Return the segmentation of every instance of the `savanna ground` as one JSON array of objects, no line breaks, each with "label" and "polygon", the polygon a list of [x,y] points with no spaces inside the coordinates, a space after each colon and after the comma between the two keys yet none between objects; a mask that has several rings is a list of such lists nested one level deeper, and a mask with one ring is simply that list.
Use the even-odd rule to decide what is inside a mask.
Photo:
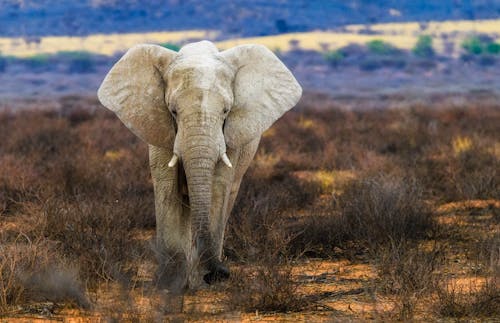
[{"label": "savanna ground", "polygon": [[172,321],[302,321],[487,320],[500,320],[500,106],[494,100],[470,100],[464,105],[436,99],[427,105],[410,104],[396,109],[343,109],[327,97],[310,94],[265,133],[255,159],[245,178],[226,233],[225,256],[232,273],[230,281],[192,291],[171,293],[163,287],[162,258],[154,246],[153,190],[148,169],[147,148],[111,114],[104,111],[94,98],[63,98],[60,110],[48,105],[37,111],[2,112],[0,122],[0,321],[48,319],[59,320],[129,322]]}]

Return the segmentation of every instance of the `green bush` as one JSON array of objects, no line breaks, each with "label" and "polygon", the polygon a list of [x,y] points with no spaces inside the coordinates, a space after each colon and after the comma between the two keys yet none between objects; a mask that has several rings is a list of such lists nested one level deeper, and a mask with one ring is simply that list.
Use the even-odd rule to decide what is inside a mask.
[{"label": "green bush", "polygon": [[486,45],[486,52],[489,54],[497,55],[500,54],[500,44],[498,43],[490,43]]},{"label": "green bush", "polygon": [[339,65],[342,60],[344,59],[344,55],[341,51],[337,50],[333,50],[325,53],[324,56],[325,59],[330,65],[335,67]]},{"label": "green bush", "polygon": [[393,45],[382,40],[375,39],[377,40],[374,40],[368,41],[366,45],[368,49],[372,54],[383,55],[388,55],[393,54],[398,51],[397,50]]},{"label": "green bush", "polygon": [[462,47],[466,52],[466,53],[470,55],[474,55],[489,54],[496,55],[500,54],[500,44],[493,41],[487,38],[482,38],[478,36],[472,36],[462,41]]},{"label": "green bush", "polygon": [[429,35],[420,35],[412,51],[416,56],[424,58],[429,58],[434,56],[435,52],[433,46],[433,40],[431,36]]},{"label": "green bush", "polygon": [[483,53],[483,45],[482,41],[476,36],[474,36],[468,38],[464,40],[462,44],[462,48],[469,54],[475,55],[479,55]]},{"label": "green bush", "polygon": [[178,52],[179,51],[181,47],[179,45],[167,42],[168,43],[163,43],[159,45],[161,46],[168,49]]}]

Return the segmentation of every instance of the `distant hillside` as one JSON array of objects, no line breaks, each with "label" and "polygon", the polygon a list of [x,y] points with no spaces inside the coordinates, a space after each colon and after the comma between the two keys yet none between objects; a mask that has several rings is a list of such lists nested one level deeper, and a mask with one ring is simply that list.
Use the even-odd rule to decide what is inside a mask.
[{"label": "distant hillside", "polygon": [[0,0],[0,36],[87,35],[97,33],[113,33],[201,29],[220,30],[223,38],[235,36],[256,36],[321,29],[330,29],[347,24],[361,24],[383,22],[498,18],[500,14],[500,0],[442,0],[438,1],[410,0],[357,0],[335,1],[307,0],[285,1],[249,0],[214,0],[210,1],[194,0],[153,0],[149,1],[123,0],[84,0],[80,1],[62,0]]}]

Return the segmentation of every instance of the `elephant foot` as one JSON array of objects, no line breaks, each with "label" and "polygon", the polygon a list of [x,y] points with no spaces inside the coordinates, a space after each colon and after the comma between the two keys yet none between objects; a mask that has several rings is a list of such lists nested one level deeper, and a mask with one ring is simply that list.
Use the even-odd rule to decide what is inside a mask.
[{"label": "elephant foot", "polygon": [[209,273],[205,274],[203,278],[206,283],[208,284],[212,284],[216,282],[227,280],[230,276],[230,272],[228,268],[223,264],[219,262],[217,263],[212,265]]}]

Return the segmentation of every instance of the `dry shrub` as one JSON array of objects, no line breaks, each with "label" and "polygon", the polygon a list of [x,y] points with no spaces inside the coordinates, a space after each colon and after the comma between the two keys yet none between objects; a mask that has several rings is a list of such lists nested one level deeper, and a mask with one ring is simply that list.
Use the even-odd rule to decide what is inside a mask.
[{"label": "dry shrub", "polygon": [[269,133],[265,134],[261,142],[261,151],[272,152],[280,157],[280,162],[275,168],[279,171],[312,170],[317,169],[350,168],[358,164],[358,146],[352,143],[357,143],[359,136],[352,133],[353,127],[357,121],[357,117],[353,112],[338,110],[321,110],[312,108],[308,105],[302,112],[289,112],[275,124]]},{"label": "dry shrub", "polygon": [[298,292],[299,283],[294,278],[292,274],[292,263],[288,261],[280,261],[277,258],[273,261],[268,261],[258,264],[250,270],[238,269],[234,271],[226,288],[228,303],[231,309],[240,310],[247,312],[294,312],[301,311],[309,305],[306,297]]},{"label": "dry shrub", "polygon": [[[275,208],[272,201],[262,198],[244,202],[248,204],[244,207],[240,206],[238,215],[232,219],[228,229],[228,235],[225,247],[225,252],[227,256],[245,264],[244,266],[250,265],[249,270],[239,269],[232,271],[230,280],[225,290],[230,308],[251,312],[257,310],[263,312],[282,312],[299,311],[305,307],[307,303],[305,298],[297,292],[298,283],[292,275],[292,262],[289,257],[289,243],[293,237],[287,229],[289,220],[284,217],[279,208]],[[278,205],[286,201],[277,201]]]},{"label": "dry shrub", "polygon": [[446,108],[433,112],[428,112],[428,109],[422,110],[421,114],[426,114],[429,119],[430,130],[434,133],[432,143],[408,165],[413,166],[416,174],[427,188],[432,197],[448,201],[452,201],[468,199],[485,199],[498,197],[500,190],[500,175],[498,171],[500,163],[496,146],[498,129],[499,112],[498,108],[477,105],[457,108]]},{"label": "dry shrub", "polygon": [[373,289],[393,296],[396,304],[396,318],[405,320],[412,318],[415,307],[419,300],[430,292],[437,281],[436,270],[442,262],[443,254],[440,245],[434,245],[429,248],[421,246],[431,239],[437,231],[438,227],[423,197],[422,188],[414,179],[380,175],[376,175],[352,181],[345,186],[343,194],[334,199],[330,209],[322,210],[322,215],[309,217],[302,223],[298,224],[296,229],[299,233],[290,244],[290,248],[294,253],[325,257],[342,256],[354,259],[356,255],[365,255],[377,270],[379,278]]},{"label": "dry shrub", "polygon": [[127,282],[131,275],[137,272],[137,264],[133,262],[140,259],[144,251],[141,243],[133,239],[133,224],[132,219],[134,215],[129,216],[135,209],[134,205],[130,205],[124,201],[109,201],[101,200],[93,201],[88,200],[80,200],[70,203],[60,200],[47,200],[43,206],[43,214],[45,222],[43,234],[48,238],[59,243],[63,254],[77,261],[80,265],[80,277],[91,285],[101,280],[117,280]]},{"label": "dry shrub", "polygon": [[398,319],[406,320],[412,318],[417,304],[423,296],[429,294],[433,289],[438,278],[435,272],[442,262],[444,252],[438,243],[426,248],[426,242],[437,233],[438,227],[427,204],[423,201],[423,191],[420,185],[412,178],[398,178],[382,176],[376,176],[352,183],[345,190],[339,200],[346,237],[350,237],[367,246],[371,261],[377,269],[379,279],[376,288],[395,297],[396,305],[396,315]]},{"label": "dry shrub", "polygon": [[13,306],[36,301],[46,301],[72,303],[79,306],[87,308],[90,304],[85,295],[83,288],[74,268],[68,264],[58,252],[54,244],[42,238],[32,241],[25,235],[19,234],[14,241],[2,241],[0,248],[0,315],[12,311]]},{"label": "dry shrub", "polygon": [[379,248],[373,256],[371,260],[375,265],[379,277],[375,287],[379,291],[393,297],[396,305],[393,314],[400,320],[407,320],[413,318],[414,312],[418,303],[422,301],[423,297],[432,293],[440,278],[437,272],[444,260],[444,250],[440,244],[435,243],[430,246],[420,245],[410,241],[401,241],[397,243],[392,243],[384,247]]},{"label": "dry shrub", "polygon": [[500,233],[496,232],[491,235],[487,234],[474,241],[467,241],[468,249],[468,256],[472,261],[474,266],[473,268],[475,274],[491,275],[496,273],[500,273]]},{"label": "dry shrub", "polygon": [[416,180],[411,178],[396,178],[381,175],[351,182],[345,189],[339,200],[339,206],[350,235],[359,238],[364,237],[368,245],[374,247],[407,240],[427,239],[436,226],[428,205],[423,201],[423,189]]},{"label": "dry shrub", "polygon": [[438,315],[445,317],[477,319],[478,318],[498,318],[500,315],[500,276],[498,272],[497,275],[486,280],[483,286],[477,287],[472,287],[465,291],[457,288],[458,287],[448,284],[441,284],[437,290],[437,299],[434,304],[434,308]]},{"label": "dry shrub", "polygon": [[295,228],[296,236],[290,245],[295,254],[303,252],[317,256],[327,257],[335,255],[335,250],[344,249],[348,252],[343,255],[352,257],[356,253],[367,249],[373,252],[392,244],[396,244],[408,241],[427,240],[437,228],[437,226],[427,205],[423,200],[423,190],[416,180],[409,178],[400,178],[393,176],[376,175],[349,182],[345,187],[343,193],[333,199],[329,208],[317,210],[317,214],[307,217],[303,222],[299,222]]},{"label": "dry shrub", "polygon": [[78,270],[79,278],[92,286],[102,280],[126,280],[134,270],[133,262],[142,256],[142,246],[132,238],[132,230],[140,228],[150,228],[154,226],[153,190],[149,178],[146,145],[140,142],[117,120],[107,113],[94,113],[73,109],[62,113],[38,111],[21,112],[17,114],[2,114],[0,130],[5,137],[0,146],[2,165],[0,173],[0,207],[3,215],[10,215],[18,219],[27,213],[38,222],[36,230],[29,234],[32,239],[43,236],[56,244],[59,253],[83,264]]},{"label": "dry shrub", "polygon": [[224,290],[227,294],[229,308],[250,312],[254,311],[269,312],[282,312],[299,311],[306,307],[309,301],[297,291],[299,284],[292,274],[293,262],[290,256],[289,245],[295,234],[289,229],[292,218],[290,213],[309,205],[315,200],[320,189],[317,185],[306,183],[301,183],[289,174],[284,172],[252,168],[245,177],[235,208],[229,221],[225,246],[225,253],[229,258],[245,264],[246,270],[241,267],[232,271],[230,280]]},{"label": "dry shrub", "polygon": [[464,152],[459,153],[452,162],[454,162],[449,168],[449,174],[455,193],[455,200],[484,199],[497,198],[500,194],[500,160],[486,150],[486,147],[476,147]]},{"label": "dry shrub", "polygon": [[264,255],[270,255],[275,256],[288,254],[288,243],[292,238],[292,233],[288,230],[291,220],[291,212],[311,204],[320,192],[320,187],[312,183],[302,183],[288,174],[278,172],[269,177],[262,177],[257,169],[251,169],[244,178],[241,187],[241,191],[236,202],[235,207],[229,220],[226,234],[225,253],[229,258],[240,261],[250,261],[258,259]]}]

